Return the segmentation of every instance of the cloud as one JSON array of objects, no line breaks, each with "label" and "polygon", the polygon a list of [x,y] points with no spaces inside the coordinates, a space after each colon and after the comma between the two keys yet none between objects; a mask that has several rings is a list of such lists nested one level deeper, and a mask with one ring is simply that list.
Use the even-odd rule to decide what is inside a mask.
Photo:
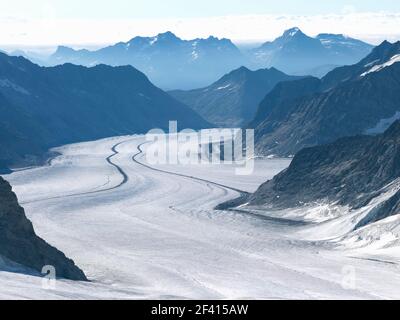
[{"label": "cloud", "polygon": [[345,5],[342,9],[342,14],[351,14],[356,12],[357,10],[355,6],[353,5]]},{"label": "cloud", "polygon": [[0,45],[20,44],[25,46],[70,44],[80,45],[114,43],[120,41],[126,41],[137,35],[148,36],[169,30],[186,39],[205,37],[212,35],[229,38],[238,41],[263,41],[272,39],[282,34],[283,30],[297,25],[306,33],[313,35],[324,32],[335,33],[341,33],[375,43],[379,43],[386,38],[391,41],[399,39],[400,13],[376,12],[353,12],[349,11],[343,14],[309,15],[238,15],[204,18],[150,19],[117,20],[49,19],[26,20],[6,18],[0,19],[2,26],[0,30]]}]

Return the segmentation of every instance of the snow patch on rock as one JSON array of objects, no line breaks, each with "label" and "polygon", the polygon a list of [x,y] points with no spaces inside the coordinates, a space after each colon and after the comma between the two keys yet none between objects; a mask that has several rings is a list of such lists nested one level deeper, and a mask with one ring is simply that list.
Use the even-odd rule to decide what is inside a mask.
[{"label": "snow patch on rock", "polygon": [[368,74],[381,71],[381,70],[394,64],[398,62],[400,62],[400,54],[396,54],[398,55],[395,55],[388,61],[382,64],[376,65],[374,66],[369,70],[361,74],[361,77],[363,77],[367,75]]}]

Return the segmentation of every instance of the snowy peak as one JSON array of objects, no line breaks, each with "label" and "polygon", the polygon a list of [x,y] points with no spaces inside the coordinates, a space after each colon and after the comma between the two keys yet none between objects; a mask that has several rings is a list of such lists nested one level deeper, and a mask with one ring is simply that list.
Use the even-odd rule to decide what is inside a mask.
[{"label": "snowy peak", "polygon": [[400,54],[400,41],[399,41],[395,43],[391,43],[387,41],[383,41],[379,46],[375,47],[369,55],[364,59],[360,62],[360,64],[369,66],[376,64],[381,64],[386,62],[393,58],[395,55]]},{"label": "snowy peak", "polygon": [[211,36],[205,39],[184,40],[169,31],[150,37],[137,36],[126,42],[122,42],[94,51],[78,51],[65,47],[60,48],[57,52],[48,59],[47,65],[53,66],[70,62],[76,64],[87,66],[92,66],[100,64],[105,64],[113,66],[130,65],[141,70],[158,86],[167,90],[176,88],[185,89],[199,88],[205,86],[219,78],[227,72],[236,68],[245,63],[245,59],[239,49],[228,39],[221,39]]},{"label": "snowy peak", "polygon": [[366,76],[366,75],[371,73],[378,72],[400,61],[400,41],[393,44],[387,41],[385,41],[373,50],[370,55],[369,55],[358,64],[362,71],[360,75],[362,77]]},{"label": "snowy peak", "polygon": [[302,32],[298,27],[287,29],[282,35],[271,42],[267,42],[253,51],[253,60],[256,68],[274,67],[287,73],[296,74],[308,74],[320,77],[333,69],[335,66],[355,64],[371,52],[373,46],[359,40],[351,38],[341,34],[334,34],[322,33],[315,37],[311,37]]},{"label": "snowy peak", "polygon": [[335,46],[342,47],[356,48],[358,47],[363,49],[372,51],[373,47],[373,46],[367,43],[357,39],[355,39],[343,34],[336,34],[322,33],[316,36],[316,37],[324,46],[329,48]]},{"label": "snowy peak", "polygon": [[227,50],[227,54],[229,52],[236,52],[237,55],[239,52],[239,50],[234,44],[231,40],[224,38],[221,39],[213,36],[211,36],[206,39],[196,39],[188,42],[194,47],[200,47],[204,50],[216,50],[220,51],[223,50]]},{"label": "snowy peak", "polygon": [[[317,42],[314,38],[308,36],[301,31],[298,27],[294,27],[285,31],[282,36],[279,37],[272,42],[272,44],[275,44],[279,46],[287,44],[294,42],[295,43],[308,42],[306,41]],[[267,42],[266,45],[267,45],[271,43]]]},{"label": "snowy peak", "polygon": [[282,37],[289,38],[291,38],[301,36],[306,36],[298,27],[294,27],[285,31]]},{"label": "snowy peak", "polygon": [[382,70],[396,63],[398,58],[397,55],[400,54],[400,41],[393,44],[385,40],[382,44],[374,48],[360,61],[354,64],[344,66],[335,69],[322,78],[325,89],[331,88],[336,86],[340,83],[352,80],[356,80],[364,77],[368,74]]},{"label": "snowy peak", "polygon": [[145,46],[152,46],[158,44],[166,44],[179,43],[184,41],[169,31],[166,31],[168,32],[158,34],[158,35],[151,37],[140,37],[140,36],[132,38],[131,40],[126,43],[122,42],[120,43],[115,45],[115,46],[119,46],[120,45],[124,47],[131,48],[139,48]]}]

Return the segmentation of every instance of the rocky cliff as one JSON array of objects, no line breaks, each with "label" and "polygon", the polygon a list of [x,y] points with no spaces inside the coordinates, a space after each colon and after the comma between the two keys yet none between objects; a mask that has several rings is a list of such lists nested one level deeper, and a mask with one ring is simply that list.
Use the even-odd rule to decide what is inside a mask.
[{"label": "rocky cliff", "polygon": [[87,281],[85,274],[69,259],[61,252],[47,243],[36,235],[32,224],[27,218],[23,209],[18,203],[16,195],[12,192],[12,188],[4,179],[0,177],[0,257],[5,258],[28,268],[41,272],[44,266],[53,266],[56,270],[57,277],[72,280]]},{"label": "rocky cliff", "polygon": [[[305,149],[299,152],[293,160],[289,168],[261,186],[256,193],[246,200],[251,205],[267,205],[277,208],[293,208],[316,202],[336,203],[354,208],[359,208],[365,206],[374,198],[387,191],[389,185],[395,183],[400,176],[400,121],[396,121],[385,133],[375,136],[358,136],[339,139],[334,143]],[[361,221],[359,226],[380,220],[394,214],[399,213],[400,205],[400,192],[397,191]]]}]

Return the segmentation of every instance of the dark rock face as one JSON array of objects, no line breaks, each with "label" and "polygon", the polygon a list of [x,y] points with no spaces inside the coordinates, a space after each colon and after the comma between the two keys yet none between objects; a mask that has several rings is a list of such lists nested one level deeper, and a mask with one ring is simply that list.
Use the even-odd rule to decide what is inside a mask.
[{"label": "dark rock face", "polygon": [[[400,121],[396,121],[384,134],[376,136],[358,136],[340,139],[334,143],[305,149],[299,152],[293,160],[289,168],[261,186],[257,192],[250,197],[250,205],[270,205],[277,208],[291,208],[318,201],[335,202],[355,208],[364,206],[373,198],[380,194],[381,189],[400,177]],[[376,221],[398,212],[400,204],[400,196],[397,192],[393,197],[368,216],[359,224],[362,225]]]},{"label": "dark rock face", "polygon": [[83,272],[69,259],[61,252],[48,244],[35,234],[32,224],[26,217],[23,208],[19,206],[16,195],[12,191],[11,187],[4,179],[0,177],[0,256],[4,257],[14,262],[37,271],[40,273],[43,267],[49,265],[55,267],[57,277],[71,280],[88,281]]},{"label": "dark rock face", "polygon": [[[295,102],[308,98],[320,90],[321,81],[317,78],[312,77],[308,77],[303,79],[294,81],[289,81],[277,84],[275,88],[265,97],[257,111],[256,115],[252,122],[249,124],[249,128],[257,128],[256,134],[261,138],[267,133],[272,132],[274,128],[278,127],[280,122],[296,107]],[[275,121],[274,125],[269,126],[263,125],[266,120]]]},{"label": "dark rock face", "polygon": [[21,57],[11,57],[0,53],[0,163],[3,167],[18,163],[29,162],[42,156],[49,148],[69,143],[98,139],[112,136],[144,133],[155,128],[167,129],[169,121],[177,120],[180,128],[198,129],[208,127],[208,123],[192,110],[152,84],[145,75],[132,67],[112,67],[101,65],[91,68],[68,64],[51,68],[40,67]]},{"label": "dark rock face", "polygon": [[[400,53],[400,43],[392,44],[385,42],[374,50],[369,56],[356,65],[339,68],[334,70],[321,80],[313,78],[281,83],[269,93],[260,105],[258,112],[250,127],[256,129],[256,143],[257,151],[262,154],[276,154],[284,156],[293,155],[304,148],[316,145],[330,143],[342,137],[368,133],[379,133],[383,131],[395,120],[399,118],[400,107],[398,103],[400,99],[400,63],[395,63],[373,72],[369,72],[373,68],[381,65]],[[388,122],[384,127],[381,122]]]},{"label": "dark rock face", "polygon": [[294,80],[301,77],[290,76],[274,68],[268,69],[261,69],[256,71],[252,71],[244,67],[242,67],[227,74],[216,82],[205,88],[188,91],[173,91],[169,92],[172,96],[190,107],[208,121],[218,126],[227,127],[240,127],[251,121],[254,117],[259,104],[262,100],[274,87],[278,82]]},{"label": "dark rock face", "polygon": [[393,196],[385,201],[373,210],[356,225],[355,229],[361,228],[369,224],[386,218],[399,213],[400,211],[400,190]]}]

